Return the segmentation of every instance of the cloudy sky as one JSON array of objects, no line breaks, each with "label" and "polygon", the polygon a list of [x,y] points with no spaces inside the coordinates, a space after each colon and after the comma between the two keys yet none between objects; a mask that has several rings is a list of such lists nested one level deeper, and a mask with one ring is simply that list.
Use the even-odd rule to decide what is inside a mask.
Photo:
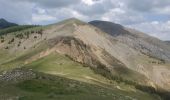
[{"label": "cloudy sky", "polygon": [[42,24],[44,25],[53,23],[69,18],[74,17],[87,22],[89,21],[96,20],[101,20],[110,21],[124,25],[147,33],[151,35],[159,38],[163,40],[170,40],[170,0],[0,0],[0,18],[4,18],[8,20],[8,21],[15,22],[21,24]]}]

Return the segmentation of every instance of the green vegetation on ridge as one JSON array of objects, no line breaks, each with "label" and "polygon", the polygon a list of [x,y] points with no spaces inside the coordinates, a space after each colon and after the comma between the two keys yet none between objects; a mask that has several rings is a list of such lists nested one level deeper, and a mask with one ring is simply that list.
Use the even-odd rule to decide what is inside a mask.
[{"label": "green vegetation on ridge", "polygon": [[37,27],[37,25],[19,25],[21,26],[16,26],[7,28],[0,30],[0,35],[3,35],[13,32],[21,31],[27,29],[35,27]]}]

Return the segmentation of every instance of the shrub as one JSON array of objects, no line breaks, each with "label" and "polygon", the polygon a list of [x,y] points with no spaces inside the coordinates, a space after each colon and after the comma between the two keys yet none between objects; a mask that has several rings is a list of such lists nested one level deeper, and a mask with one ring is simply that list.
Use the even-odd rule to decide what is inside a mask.
[{"label": "shrub", "polygon": [[39,33],[42,37],[43,31],[41,28],[38,32],[38,35]]},{"label": "shrub", "polygon": [[21,41],[19,41],[18,46],[18,48],[21,44]]},{"label": "shrub", "polygon": [[6,40],[2,39],[1,42],[2,43]]},{"label": "shrub", "polygon": [[0,36],[0,39],[4,39],[4,37],[2,36]]},{"label": "shrub", "polygon": [[35,40],[37,37],[38,36],[34,36]]},{"label": "shrub", "polygon": [[19,34],[18,34],[15,36],[16,38],[23,39],[24,35],[21,33]]},{"label": "shrub", "polygon": [[32,31],[31,29],[31,33],[34,33],[33,29]]},{"label": "shrub", "polygon": [[5,49],[9,49],[8,45],[6,48],[5,46]]},{"label": "shrub", "polygon": [[16,39],[12,38],[11,42],[15,42],[13,41]]},{"label": "shrub", "polygon": [[13,38],[7,43],[10,44],[14,42],[14,38]]},{"label": "shrub", "polygon": [[28,31],[24,33],[24,34],[28,40],[30,32]]}]

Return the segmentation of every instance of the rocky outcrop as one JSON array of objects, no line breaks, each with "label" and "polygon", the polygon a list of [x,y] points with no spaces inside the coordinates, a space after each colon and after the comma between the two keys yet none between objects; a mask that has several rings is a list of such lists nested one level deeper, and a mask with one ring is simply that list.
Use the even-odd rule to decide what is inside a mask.
[{"label": "rocky outcrop", "polygon": [[27,69],[23,69],[17,68],[19,69],[16,69],[9,71],[6,72],[6,71],[1,74],[0,78],[0,82],[8,82],[10,83],[13,82],[11,83],[15,82],[27,80],[31,79],[36,77],[36,74],[32,71]]}]

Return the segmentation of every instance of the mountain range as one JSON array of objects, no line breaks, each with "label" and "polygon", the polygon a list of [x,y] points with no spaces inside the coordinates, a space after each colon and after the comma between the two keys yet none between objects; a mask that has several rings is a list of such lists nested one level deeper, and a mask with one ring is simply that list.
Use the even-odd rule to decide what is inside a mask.
[{"label": "mountain range", "polygon": [[154,37],[152,37],[142,32],[119,25],[112,22],[102,21],[97,20],[87,23],[74,18],[71,18],[54,24],[43,26],[34,26],[13,32],[6,32],[6,34],[0,36],[0,83],[3,83],[0,87],[0,98],[13,99],[17,98],[23,100],[54,100],[58,99],[63,100],[76,100],[74,99],[83,100],[157,100],[169,100],[170,84],[170,46],[165,42]]}]

